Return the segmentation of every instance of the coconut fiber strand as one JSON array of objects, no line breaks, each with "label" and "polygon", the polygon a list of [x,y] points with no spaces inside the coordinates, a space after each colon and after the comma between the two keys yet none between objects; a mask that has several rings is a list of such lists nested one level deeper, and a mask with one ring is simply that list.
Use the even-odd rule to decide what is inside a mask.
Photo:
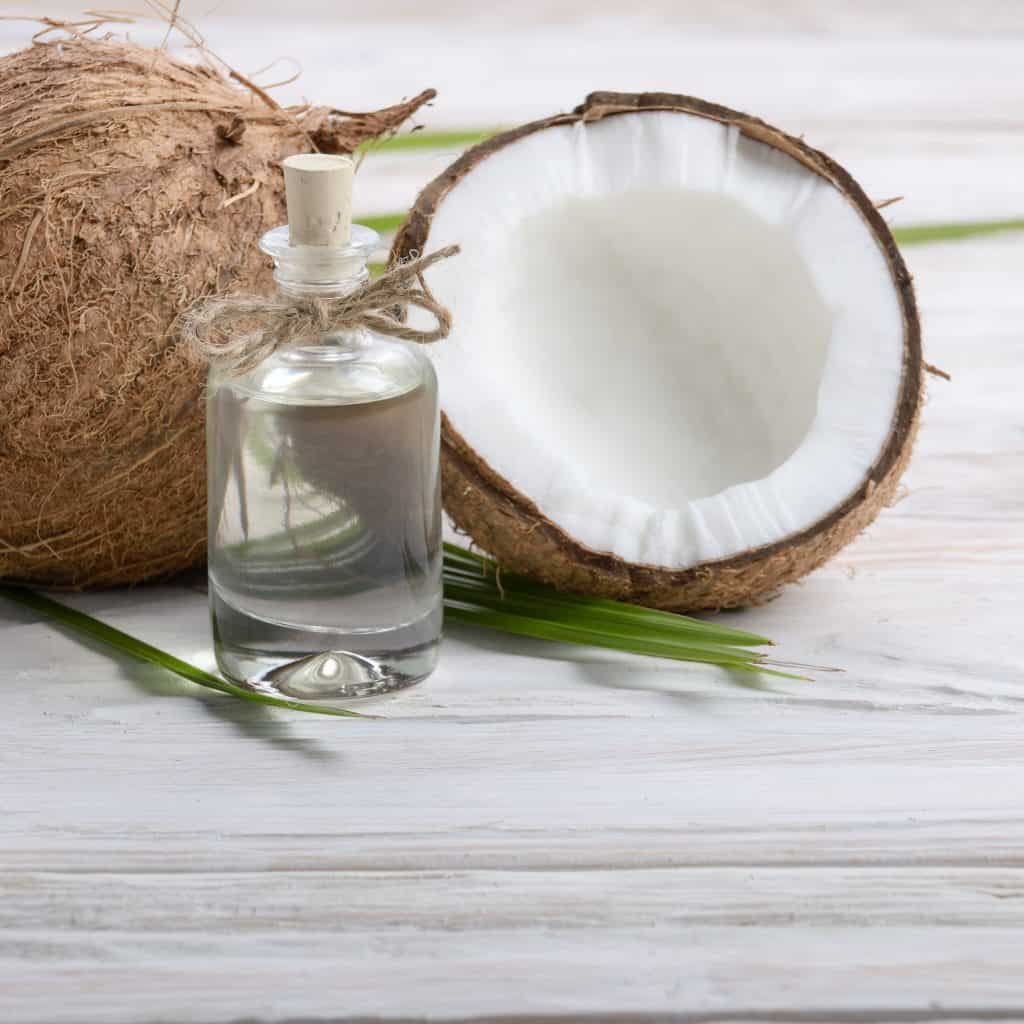
[{"label": "coconut fiber strand", "polygon": [[307,151],[350,152],[366,140],[390,133],[433,95],[429,91],[399,106],[368,114],[347,114],[325,107],[280,108],[209,69],[176,61],[163,53],[119,42],[78,40],[33,47],[0,60],[0,425],[0,578],[67,587],[114,585],[167,574],[201,562],[205,555],[205,471],[202,399],[204,370],[169,329],[179,313],[197,298],[215,293],[266,293],[271,273],[255,244],[262,232],[286,220],[280,160]]}]

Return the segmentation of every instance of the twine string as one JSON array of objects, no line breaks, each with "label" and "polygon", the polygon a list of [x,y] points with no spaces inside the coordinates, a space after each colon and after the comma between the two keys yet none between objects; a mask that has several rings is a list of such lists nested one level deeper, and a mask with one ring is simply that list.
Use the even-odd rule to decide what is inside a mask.
[{"label": "twine string", "polygon": [[[447,337],[451,326],[451,313],[433,295],[422,276],[426,268],[459,252],[459,247],[453,245],[399,264],[349,294],[335,298],[299,297],[226,296],[201,299],[180,317],[177,327],[179,337],[200,359],[231,375],[246,372],[280,349],[325,332],[365,328],[383,335],[426,345]],[[427,328],[410,327],[404,317],[410,306],[421,309],[433,318],[434,326]]]}]

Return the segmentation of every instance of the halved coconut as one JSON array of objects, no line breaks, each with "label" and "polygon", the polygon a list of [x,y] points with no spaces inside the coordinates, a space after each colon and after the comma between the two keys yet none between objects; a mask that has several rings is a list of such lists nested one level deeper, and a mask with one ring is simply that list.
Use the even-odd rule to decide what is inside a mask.
[{"label": "halved coconut", "polygon": [[862,530],[891,498],[908,459],[917,423],[922,383],[920,334],[910,278],[884,221],[848,173],[821,152],[747,115],[682,95],[595,93],[578,110],[506,132],[470,150],[423,191],[394,245],[398,258],[458,242],[463,253],[429,270],[429,284],[454,313],[452,334],[431,349],[442,382],[444,503],[454,523],[506,566],[568,589],[678,610],[729,607],[757,600],[819,565]]}]

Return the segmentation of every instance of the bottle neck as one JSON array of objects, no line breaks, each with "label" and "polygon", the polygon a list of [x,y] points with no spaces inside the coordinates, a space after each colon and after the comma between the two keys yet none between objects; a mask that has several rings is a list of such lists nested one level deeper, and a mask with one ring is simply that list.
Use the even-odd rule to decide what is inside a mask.
[{"label": "bottle neck", "polygon": [[354,223],[349,243],[341,247],[291,245],[287,225],[272,229],[261,237],[260,248],[273,258],[275,265],[274,278],[282,294],[294,297],[336,298],[351,294],[369,280],[367,261],[381,243],[376,231]]},{"label": "bottle neck", "polygon": [[369,274],[365,267],[358,273],[327,281],[310,281],[285,277],[275,270],[274,277],[278,292],[282,295],[295,298],[321,298],[325,299],[340,298],[353,293],[369,280]]}]

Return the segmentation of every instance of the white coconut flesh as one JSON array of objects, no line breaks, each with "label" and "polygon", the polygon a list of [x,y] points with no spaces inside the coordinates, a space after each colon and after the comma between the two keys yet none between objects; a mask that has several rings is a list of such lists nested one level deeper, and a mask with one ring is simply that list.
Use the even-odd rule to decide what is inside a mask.
[{"label": "white coconut flesh", "polygon": [[459,242],[462,253],[430,270],[429,284],[453,309],[454,326],[448,339],[432,347],[449,423],[486,463],[563,531],[588,547],[632,562],[683,569],[782,540],[818,523],[858,489],[883,448],[896,413],[903,364],[904,328],[899,297],[883,251],[856,206],[828,181],[791,157],[716,121],[679,112],[652,111],[546,128],[506,145],[481,161],[452,187],[432,217],[428,248]]}]

